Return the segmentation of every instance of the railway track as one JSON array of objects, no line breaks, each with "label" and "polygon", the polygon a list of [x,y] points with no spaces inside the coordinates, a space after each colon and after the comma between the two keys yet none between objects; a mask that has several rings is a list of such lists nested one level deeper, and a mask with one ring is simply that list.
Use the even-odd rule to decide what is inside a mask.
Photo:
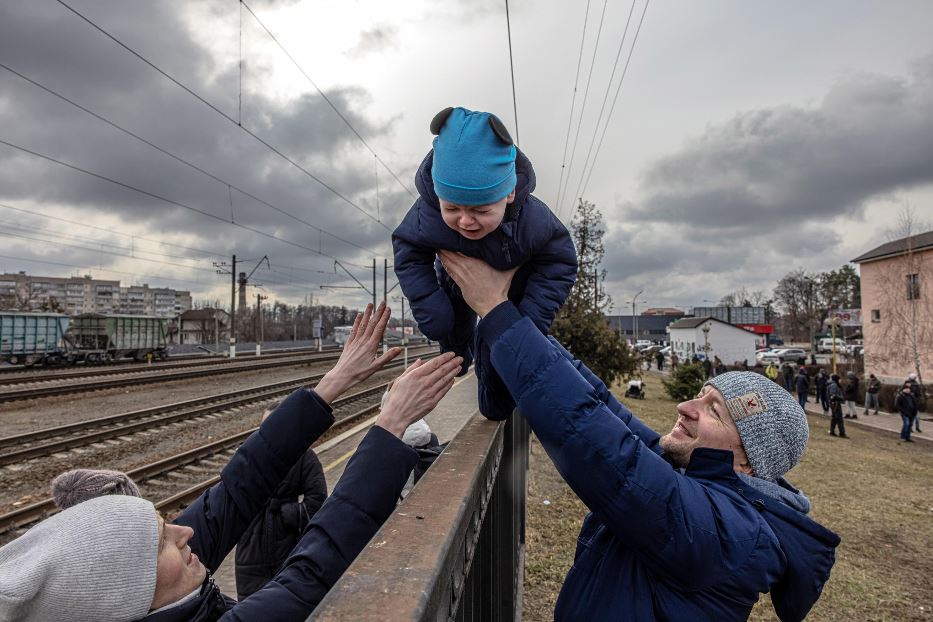
[{"label": "railway track", "polygon": [[242,363],[234,362],[225,364],[198,366],[193,369],[188,368],[172,370],[144,370],[127,372],[116,378],[91,378],[78,382],[63,382],[53,379],[43,382],[40,386],[16,387],[0,391],[0,403],[113,388],[196,378],[209,376],[293,366],[297,366],[334,361],[339,357],[339,353],[322,353],[309,356],[293,357],[284,357],[271,360],[250,361]]},{"label": "railway track", "polygon": [[[163,426],[213,415],[231,409],[283,397],[300,387],[316,383],[325,375],[321,373],[303,378],[258,386],[110,416],[0,438],[0,467],[17,464],[30,460]],[[401,366],[401,361],[388,365],[387,369]]]},{"label": "railway track", "polygon": [[[126,472],[138,484],[152,484],[154,480],[173,480],[168,484],[159,488],[187,486],[180,491],[160,498],[155,504],[158,510],[170,511],[186,505],[219,480],[219,474],[205,479],[204,472],[219,473],[228,460],[247,437],[259,428],[255,427],[250,429]],[[333,406],[336,422],[313,446],[317,446],[355,426],[378,409],[378,398],[390,384],[384,383],[334,401]],[[34,523],[56,512],[54,501],[49,498],[28,505],[0,516],[0,534]],[[195,480],[194,485],[186,485]]]}]

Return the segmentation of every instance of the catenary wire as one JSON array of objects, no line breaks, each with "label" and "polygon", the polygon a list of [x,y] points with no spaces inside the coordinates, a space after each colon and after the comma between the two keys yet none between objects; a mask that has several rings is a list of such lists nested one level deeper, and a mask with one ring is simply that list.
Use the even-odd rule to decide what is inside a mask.
[{"label": "catenary wire", "polygon": [[573,197],[581,197],[580,192],[584,181],[599,131],[603,118],[613,83],[624,48],[627,35],[631,23],[631,19],[636,5],[636,0],[633,0],[627,18],[615,58],[599,112],[581,172],[580,177]]},{"label": "catenary wire", "polygon": [[392,176],[399,185],[413,198],[418,197],[381,158],[346,117],[310,76],[265,24],[260,19],[247,3],[241,0],[240,4],[249,12],[260,26],[307,80],[318,92],[324,100],[333,110],[374,157]]},{"label": "catenary wire", "polygon": [[261,144],[349,205],[377,223],[387,230],[392,230],[386,225],[349,198],[305,168],[300,164],[277,148],[244,126],[231,116],[224,112],[149,60],[106,30],[62,0],[56,1],[91,26],[178,86],[234,125],[239,128]]},{"label": "catenary wire", "polygon": [[591,166],[582,190],[585,193],[587,187],[601,149],[606,132],[612,117],[631,58],[649,5],[651,0],[646,0],[645,5],[633,38],[632,46],[630,50],[619,82],[616,89],[611,107],[598,144],[595,153]]},{"label": "catenary wire", "polygon": [[509,56],[512,93],[514,118],[515,120],[516,146],[520,146],[519,128],[516,91],[513,56],[511,36],[511,31],[509,9],[508,0],[505,0],[505,10],[506,16]]},{"label": "catenary wire", "polygon": [[266,201],[228,181],[217,176],[181,157],[161,147],[67,97],[12,68],[0,61],[1,68],[93,117],[121,132],[139,141],[186,166],[256,201],[265,206],[315,230],[346,244],[370,253],[377,254],[374,250],[361,246],[334,234]]},{"label": "catenary wire", "polygon": [[[584,96],[579,113],[579,117],[567,170],[567,178],[569,179],[571,175],[580,132],[582,125],[586,105],[597,53],[608,0],[604,0],[604,4],[602,10],[599,23],[590,66],[584,90]],[[560,217],[564,209],[563,200],[558,207],[558,217]]]},{"label": "catenary wire", "polygon": [[578,60],[574,82],[570,112],[568,116],[568,124],[563,151],[558,189],[555,197],[554,208],[559,210],[561,192],[563,185],[566,162],[576,97],[581,64],[584,47],[590,2],[590,0],[587,0],[586,6]]}]

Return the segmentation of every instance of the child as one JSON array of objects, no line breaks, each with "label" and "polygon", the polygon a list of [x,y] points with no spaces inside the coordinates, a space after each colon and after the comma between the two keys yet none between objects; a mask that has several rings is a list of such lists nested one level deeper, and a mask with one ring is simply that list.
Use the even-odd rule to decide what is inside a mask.
[{"label": "child", "polygon": [[393,234],[395,271],[419,327],[426,336],[440,342],[443,351],[453,351],[464,359],[461,373],[465,373],[474,358],[479,388],[479,409],[488,419],[501,420],[509,417],[515,404],[489,362],[488,347],[473,338],[477,318],[437,259],[437,250],[444,249],[482,259],[495,269],[506,270],[520,266],[513,279],[508,298],[545,334],[571,289],[578,269],[575,251],[568,231],[544,203],[530,194],[535,186],[535,175],[529,159],[516,148],[506,128],[495,115],[458,108],[441,110],[432,121],[433,147],[419,167],[415,180],[420,196]]}]

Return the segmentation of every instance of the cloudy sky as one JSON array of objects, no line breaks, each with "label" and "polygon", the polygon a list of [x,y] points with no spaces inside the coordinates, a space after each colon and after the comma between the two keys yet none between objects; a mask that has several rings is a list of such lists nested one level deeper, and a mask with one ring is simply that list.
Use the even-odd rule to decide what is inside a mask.
[{"label": "cloudy sky", "polygon": [[81,274],[191,290],[196,300],[228,300],[230,281],[212,266],[235,253],[252,267],[265,254],[271,262],[253,277],[267,295],[294,303],[306,298],[358,306],[368,296],[335,263],[336,259],[370,288],[375,257],[381,292],[383,259],[391,259],[390,233],[413,201],[413,173],[430,145],[429,120],[448,104],[495,111],[506,123],[536,167],[538,195],[569,224],[576,196],[595,202],[607,219],[607,286],[619,310],[639,289],[647,306],[700,306],[741,286],[768,291],[791,269],[828,270],[883,242],[900,209],[909,204],[920,218],[933,220],[933,4],[926,2],[759,2],[660,0],[565,1],[515,0],[510,3],[518,120],[513,113],[505,3],[488,0],[378,2],[374,0],[219,0],[182,3],[146,0],[1,0],[0,13],[0,270],[52,275]]}]

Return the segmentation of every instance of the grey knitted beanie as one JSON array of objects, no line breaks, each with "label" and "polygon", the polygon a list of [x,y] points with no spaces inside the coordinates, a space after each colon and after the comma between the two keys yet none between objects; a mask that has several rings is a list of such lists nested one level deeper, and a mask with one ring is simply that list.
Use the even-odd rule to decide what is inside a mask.
[{"label": "grey knitted beanie", "polygon": [[799,403],[784,389],[766,377],[753,372],[729,372],[709,379],[706,383],[719,390],[736,425],[755,477],[772,481],[782,476],[795,466],[803,454],[808,441],[809,431],[807,418]]},{"label": "grey knitted beanie", "polygon": [[43,521],[15,540],[0,548],[0,620],[94,622],[127,622],[143,618],[148,613],[155,591],[159,541],[157,513],[151,502],[137,497],[117,495],[106,495],[80,503]]},{"label": "grey knitted beanie", "polygon": [[134,481],[126,474],[120,471],[85,469],[76,469],[62,473],[54,478],[51,484],[52,496],[57,506],[62,509],[66,509],[78,503],[104,495],[125,495],[137,497],[141,496],[138,488]]}]

